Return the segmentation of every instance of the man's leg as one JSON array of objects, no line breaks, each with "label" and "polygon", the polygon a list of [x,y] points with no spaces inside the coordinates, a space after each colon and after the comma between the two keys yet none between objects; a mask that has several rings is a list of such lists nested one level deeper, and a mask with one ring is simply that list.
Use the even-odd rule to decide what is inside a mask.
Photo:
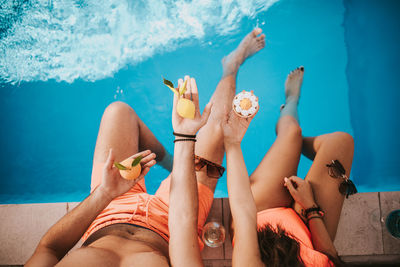
[{"label": "man's leg", "polygon": [[166,150],[149,129],[141,120],[132,108],[128,105],[122,102],[113,102],[104,111],[100,126],[95,149],[93,163],[104,163],[108,156],[109,149],[112,148],[116,161],[121,161],[130,156],[139,152],[140,151],[148,149],[156,154],[156,160],[158,161],[162,160],[166,153]]},{"label": "man's leg", "polygon": [[[197,140],[195,148],[196,155],[218,164],[222,164],[225,150],[224,151],[223,136],[221,126],[222,120],[226,118],[227,113],[229,113],[236,90],[236,78],[239,67],[245,60],[253,55],[265,46],[265,37],[261,32],[261,28],[256,28],[245,37],[241,42],[238,47],[222,60],[223,70],[223,75],[210,101],[213,103],[210,116],[206,125],[202,127],[197,135]],[[198,182],[202,183],[214,191],[218,180],[207,176],[206,166],[202,170],[196,173]]]},{"label": "man's leg", "polygon": [[297,169],[300,157],[302,144],[302,138],[301,129],[298,122],[297,108],[304,71],[304,67],[300,67],[290,73],[286,81],[285,87],[286,103],[281,109],[281,114],[276,126],[277,137],[275,141],[264,157],[259,165],[250,177],[251,187],[257,210],[260,211],[270,208],[281,207],[289,207],[293,200],[289,192],[284,186],[284,177],[289,177],[297,174]]}]

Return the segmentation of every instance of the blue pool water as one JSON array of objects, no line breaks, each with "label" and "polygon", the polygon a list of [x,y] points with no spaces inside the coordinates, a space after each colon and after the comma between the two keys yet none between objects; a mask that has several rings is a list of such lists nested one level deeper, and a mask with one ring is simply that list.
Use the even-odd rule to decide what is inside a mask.
[{"label": "blue pool water", "polygon": [[[304,135],[316,135],[334,131],[346,131],[354,136],[356,145],[352,176],[360,192],[377,191],[399,191],[400,142],[397,136],[400,131],[399,108],[400,77],[397,73],[400,56],[400,34],[399,3],[395,1],[354,1],[348,0],[314,1],[239,1],[218,3],[178,1],[134,1],[132,5],[124,1],[55,1],[1,1],[0,20],[0,149],[0,203],[22,203],[80,201],[89,193],[92,157],[102,112],[109,103],[118,99],[130,104],[168,150],[173,151],[171,119],[171,92],[162,84],[161,75],[173,81],[187,74],[196,77],[199,88],[201,109],[207,103],[222,74],[220,63],[221,58],[234,49],[246,33],[256,26],[261,27],[266,35],[266,48],[245,63],[240,70],[238,77],[238,90],[253,90],[260,100],[261,108],[246,135],[242,145],[248,170],[252,172],[274,140],[274,126],[279,114],[279,106],[284,101],[283,86],[288,71],[302,64],[306,69],[299,113]],[[146,180],[148,191],[153,193],[168,173],[156,165],[149,173]],[[216,192],[217,197],[227,196],[225,175],[219,182]],[[301,158],[299,176],[304,177],[311,164],[309,160]]]}]

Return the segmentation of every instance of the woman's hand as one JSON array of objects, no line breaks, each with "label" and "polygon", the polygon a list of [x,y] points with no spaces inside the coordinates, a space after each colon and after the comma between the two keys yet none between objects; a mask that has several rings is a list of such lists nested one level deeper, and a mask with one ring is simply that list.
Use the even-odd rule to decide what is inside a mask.
[{"label": "woman's hand", "polygon": [[303,209],[307,209],[312,207],[316,205],[311,185],[306,181],[296,176],[292,176],[289,178],[284,177],[284,185],[288,190],[295,201],[303,207]]},{"label": "woman's hand", "polygon": [[129,180],[122,178],[118,169],[114,165],[115,156],[112,151],[112,149],[110,149],[108,157],[103,169],[103,173],[102,182],[98,189],[103,191],[111,200],[127,192],[139,181],[146,175],[151,167],[156,164],[155,157],[157,156],[149,150],[143,151],[131,156],[135,158],[141,155],[143,157],[140,162],[142,168],[141,173],[139,177],[133,180]]},{"label": "woman's hand", "polygon": [[224,143],[229,145],[230,144],[240,144],[245,134],[252,119],[253,118],[245,118],[239,117],[232,109],[223,122],[222,121],[222,126],[224,138]]},{"label": "woman's hand", "polygon": [[[178,133],[190,135],[195,135],[200,128],[205,125],[209,117],[211,110],[211,103],[208,103],[205,108],[202,115],[200,114],[199,105],[199,99],[197,86],[194,78],[190,78],[189,76],[185,76],[185,80],[187,80],[187,89],[184,95],[180,96],[176,93],[174,94],[173,107],[172,120],[173,130]],[[177,112],[176,108],[178,101],[180,97],[192,100],[195,106],[195,115],[194,119],[189,119],[181,117]],[[183,84],[183,80],[179,78],[178,83],[179,88]]]}]

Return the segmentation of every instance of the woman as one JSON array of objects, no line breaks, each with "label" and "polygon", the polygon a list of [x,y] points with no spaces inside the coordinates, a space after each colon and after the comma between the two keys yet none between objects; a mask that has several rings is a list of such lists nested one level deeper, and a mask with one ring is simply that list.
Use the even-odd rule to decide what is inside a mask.
[{"label": "woman", "polygon": [[[353,138],[345,133],[339,132],[313,137],[302,137],[298,119],[297,109],[304,70],[301,66],[289,74],[285,86],[286,103],[281,108],[281,114],[276,126],[277,138],[249,180],[240,146],[241,141],[251,120],[238,117],[232,112],[223,125],[224,141],[227,157],[228,190],[233,221],[234,239],[233,266],[266,266],[327,266],[341,264],[333,244],[345,195],[356,193],[355,187],[348,178],[350,173],[353,155]],[[304,180],[296,176],[301,152],[314,161]]]}]

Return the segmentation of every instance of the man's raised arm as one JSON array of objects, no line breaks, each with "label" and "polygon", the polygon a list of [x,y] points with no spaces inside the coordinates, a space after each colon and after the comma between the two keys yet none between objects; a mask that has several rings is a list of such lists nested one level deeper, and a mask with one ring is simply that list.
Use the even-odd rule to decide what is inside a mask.
[{"label": "man's raised arm", "polygon": [[[175,92],[174,99],[172,121],[174,132],[178,134],[175,140],[174,161],[170,189],[169,216],[169,224],[170,238],[169,249],[171,264],[173,266],[203,266],[198,243],[197,225],[198,219],[198,200],[197,181],[194,168],[194,150],[195,136],[198,130],[206,123],[210,113],[211,105],[207,105],[201,117],[199,110],[197,87],[194,78],[185,77],[187,85],[186,93],[181,97]],[[193,99],[195,107],[195,115],[194,119],[183,118],[178,114],[176,109],[179,98]],[[183,84],[183,80],[179,80],[179,85]]]}]

